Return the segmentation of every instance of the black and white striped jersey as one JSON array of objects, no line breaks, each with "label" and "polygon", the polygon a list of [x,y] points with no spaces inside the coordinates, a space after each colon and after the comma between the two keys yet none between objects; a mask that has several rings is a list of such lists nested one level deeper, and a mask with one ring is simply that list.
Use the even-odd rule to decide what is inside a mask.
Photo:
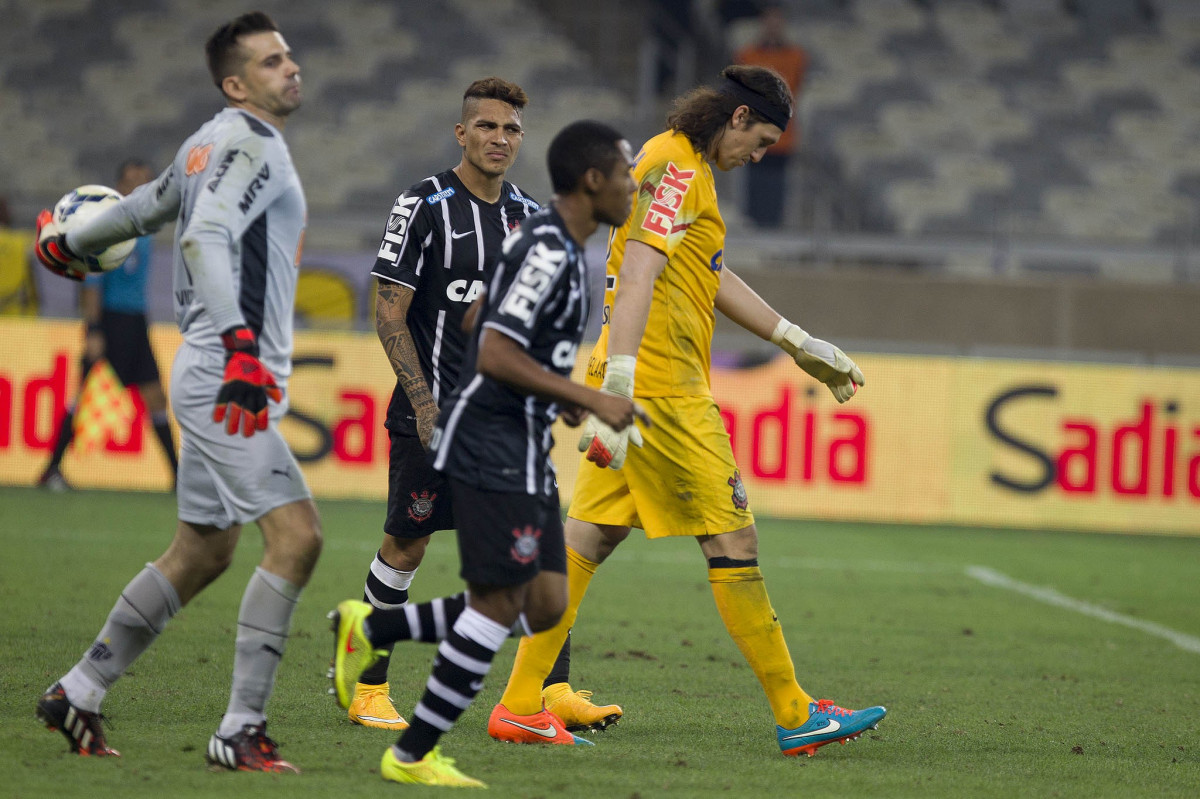
[{"label": "black and white striped jersey", "polygon": [[520,392],[500,382],[477,373],[475,368],[479,338],[484,330],[506,335],[520,343],[527,353],[547,369],[569,378],[587,325],[590,306],[588,274],[582,247],[571,238],[557,212],[551,205],[528,218],[517,233],[506,240],[487,291],[486,304],[463,365],[464,381],[442,406],[433,441],[434,467],[460,480],[487,490],[557,497],[555,471],[549,456],[553,443],[551,427],[559,411],[556,404]]},{"label": "black and white striped jersey", "polygon": [[[457,385],[467,337],[461,328],[463,315],[491,278],[495,261],[505,237],[540,206],[512,183],[504,182],[498,202],[488,203],[472,195],[451,169],[422,180],[400,195],[393,204],[371,274],[376,278],[409,287],[415,292],[406,320],[434,401],[440,405]],[[416,435],[415,415],[405,391],[397,383],[387,410],[386,427],[399,433]]]}]

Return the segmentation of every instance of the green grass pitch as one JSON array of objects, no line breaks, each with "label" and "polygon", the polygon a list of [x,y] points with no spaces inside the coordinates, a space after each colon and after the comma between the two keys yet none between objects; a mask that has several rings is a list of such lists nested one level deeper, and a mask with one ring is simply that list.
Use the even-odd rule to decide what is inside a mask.
[{"label": "green grass pitch", "polygon": [[[500,653],[481,697],[442,744],[465,772],[491,784],[490,795],[522,797],[865,796],[891,797],[1200,796],[1200,539],[760,520],[761,563],[803,687],[849,707],[883,703],[890,710],[880,729],[847,746],[826,746],[814,759],[780,757],[766,699],[717,618],[698,547],[689,539],[649,543],[636,534],[598,571],[575,629],[574,686],[625,706],[625,721],[594,737],[596,747],[533,747],[496,744],[484,729],[510,669],[515,641]],[[61,735],[43,730],[32,714],[37,696],[86,650],[124,583],[167,545],[175,525],[170,496],[86,492],[60,495],[5,487],[0,490],[0,654],[0,796],[27,799],[48,797],[351,797],[445,794],[380,782],[377,762],[394,734],[353,726],[326,693],[330,641],[325,614],[339,599],[360,596],[366,567],[379,542],[383,503],[321,502],[327,544],[317,573],[301,601],[270,709],[270,732],[302,776],[211,773],[202,753],[227,701],[237,606],[262,547],[257,529],[247,527],[233,568],[184,610],[108,697],[109,743],[124,753],[120,760],[71,757]],[[412,589],[416,601],[460,590],[453,535],[438,534]],[[429,645],[401,644],[391,667],[393,694],[403,714],[415,705],[434,652]]]}]

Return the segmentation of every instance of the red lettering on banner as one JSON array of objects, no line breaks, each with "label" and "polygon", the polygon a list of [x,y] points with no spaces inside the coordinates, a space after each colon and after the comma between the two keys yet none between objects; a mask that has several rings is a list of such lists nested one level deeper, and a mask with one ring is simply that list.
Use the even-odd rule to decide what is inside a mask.
[{"label": "red lettering on banner", "polygon": [[[1119,494],[1145,496],[1149,490],[1151,420],[1153,413],[1153,406],[1147,402],[1142,404],[1142,414],[1140,420],[1132,424],[1117,426],[1113,438],[1113,455],[1111,467],[1111,483],[1114,491]],[[1136,477],[1131,483],[1127,481],[1126,457],[1137,460]]]},{"label": "red lettering on banner", "polygon": [[1056,473],[1058,484],[1063,491],[1069,493],[1094,493],[1096,489],[1098,445],[1099,438],[1096,426],[1086,421],[1064,421],[1063,430],[1082,434],[1082,442],[1076,447],[1064,447],[1058,456]]},{"label": "red lettering on banner", "polygon": [[[1060,441],[1045,443],[1026,431],[1003,424],[1001,410],[1010,403],[1057,398],[1058,387],[1037,385],[1013,388],[994,398],[985,415],[992,437],[1025,456],[1035,468],[1035,477],[1013,477],[1002,471],[992,471],[992,482],[1021,493],[1037,493],[1054,486],[1064,494],[1076,494],[1091,497],[1107,494],[1135,499],[1172,498],[1184,492],[1179,480],[1186,479],[1188,495],[1200,498],[1200,450],[1195,445],[1200,439],[1200,427],[1182,425],[1178,419],[1179,405],[1174,399],[1145,398],[1138,404],[1134,419],[1118,419],[1109,426],[1093,418],[1068,417],[1059,422]],[[1180,439],[1191,431],[1191,439]]]},{"label": "red lettering on banner", "polygon": [[[853,412],[838,412],[823,417],[820,406],[809,405],[799,416],[793,414],[793,390],[786,385],[781,389],[778,402],[754,413],[750,424],[749,469],[756,479],[768,482],[796,482],[811,483],[819,480],[862,485],[868,481],[868,465],[870,457],[870,426],[866,416]],[[736,409],[722,408],[721,413],[736,459],[742,461],[741,450],[746,444],[739,439],[740,418]],[[793,476],[798,464],[799,476]],[[833,428],[824,432],[831,423]]]},{"label": "red lettering on banner", "polygon": [[143,439],[145,426],[146,408],[140,393],[136,387],[131,386],[128,389],[135,412],[128,431],[128,435],[125,441],[118,441],[110,436],[104,445],[107,452],[133,454],[140,453],[143,448]]},{"label": "red lettering on banner", "polygon": [[0,448],[7,448],[11,442],[13,390],[12,381],[0,375]]},{"label": "red lettering on banner", "polygon": [[[791,402],[791,392],[786,386],[782,392],[782,400],[776,408],[765,410],[755,415],[752,427],[751,471],[755,478],[781,480],[787,478],[790,431],[789,421]],[[774,457],[774,465],[771,469],[764,465],[765,456],[764,443],[768,427],[774,428],[777,441],[777,451]]]},{"label": "red lettering on banner", "polygon": [[[1189,462],[1188,471],[1188,486],[1189,492],[1192,497],[1200,498],[1200,454],[1192,457]],[[1192,431],[1193,439],[1200,440],[1200,427],[1195,427]]]},{"label": "red lettering on banner", "polygon": [[342,401],[348,403],[357,403],[357,414],[341,418],[333,429],[333,453],[341,462],[370,464],[374,457],[374,438],[376,426],[375,411],[375,400],[371,394],[361,391],[344,391],[339,395]]},{"label": "red lettering on banner", "polygon": [[847,437],[834,439],[829,446],[828,465],[829,476],[833,481],[860,484],[866,482],[867,466],[867,424],[863,417],[855,413],[843,412],[834,414],[834,420],[847,423],[853,428]]},{"label": "red lettering on banner", "polygon": [[1163,477],[1163,488],[1162,492],[1164,497],[1170,497],[1174,495],[1175,467],[1178,431],[1173,427],[1167,427],[1164,432]]},{"label": "red lettering on banner", "polygon": [[[68,360],[65,354],[55,355],[53,371],[48,377],[35,377],[27,382],[24,392],[24,409],[22,431],[24,444],[31,449],[50,450],[54,445],[62,419],[65,414],[67,369]],[[47,417],[39,414],[39,404],[47,390],[49,394],[49,404]],[[49,417],[50,425],[39,425],[39,419]]]},{"label": "red lettering on banner", "polygon": [[802,476],[805,481],[811,481],[814,476],[814,453],[816,434],[816,419],[814,411],[810,409],[804,415],[804,443],[802,466]]}]

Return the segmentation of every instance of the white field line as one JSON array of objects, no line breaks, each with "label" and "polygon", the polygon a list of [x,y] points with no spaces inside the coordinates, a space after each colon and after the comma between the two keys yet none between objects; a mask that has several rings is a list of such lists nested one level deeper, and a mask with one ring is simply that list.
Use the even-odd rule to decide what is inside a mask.
[{"label": "white field line", "polygon": [[1158,624],[1111,611],[1103,607],[1066,596],[1052,589],[1020,582],[992,569],[980,566],[970,566],[965,569],[966,575],[990,586],[1006,589],[1054,606],[1070,610],[1111,623],[1128,627],[1169,641],[1185,651],[1200,654],[1200,638],[1186,634]]}]

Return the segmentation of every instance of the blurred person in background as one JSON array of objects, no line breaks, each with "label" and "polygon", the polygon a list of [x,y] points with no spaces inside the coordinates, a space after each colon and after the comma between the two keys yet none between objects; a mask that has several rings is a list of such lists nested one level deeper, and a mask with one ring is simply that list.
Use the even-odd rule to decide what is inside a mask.
[{"label": "blurred person in background", "polygon": [[[80,387],[96,362],[106,358],[122,384],[127,387],[136,386],[148,412],[156,436],[169,463],[173,487],[178,464],[174,441],[168,418],[167,402],[156,361],[148,338],[147,299],[148,276],[152,253],[152,235],[138,237],[132,252],[121,266],[111,271],[88,276],[79,291],[79,304],[85,327],[85,344],[80,375]],[[51,458],[38,480],[38,485],[56,491],[68,490],[70,486],[60,470],[63,458],[74,437],[75,414],[78,409],[78,396],[75,403],[64,413]],[[115,188],[124,196],[155,178],[147,162],[131,158],[119,166]]]},{"label": "blurred person in background", "polygon": [[38,295],[31,267],[34,238],[33,229],[16,229],[12,227],[11,215],[7,198],[0,195],[0,315],[27,316],[36,315],[38,308]]},{"label": "blurred person in background", "polygon": [[[759,228],[778,229],[782,224],[789,193],[788,187],[789,181],[788,170],[791,158],[797,147],[798,132],[796,124],[792,124],[767,150],[756,168],[747,170],[745,189],[745,212]],[[781,75],[791,92],[794,101],[798,96],[804,81],[809,59],[805,50],[787,38],[787,19],[780,5],[766,5],[759,15],[759,31],[756,39],[735,54],[734,61],[740,64],[761,66],[771,68]]]}]

